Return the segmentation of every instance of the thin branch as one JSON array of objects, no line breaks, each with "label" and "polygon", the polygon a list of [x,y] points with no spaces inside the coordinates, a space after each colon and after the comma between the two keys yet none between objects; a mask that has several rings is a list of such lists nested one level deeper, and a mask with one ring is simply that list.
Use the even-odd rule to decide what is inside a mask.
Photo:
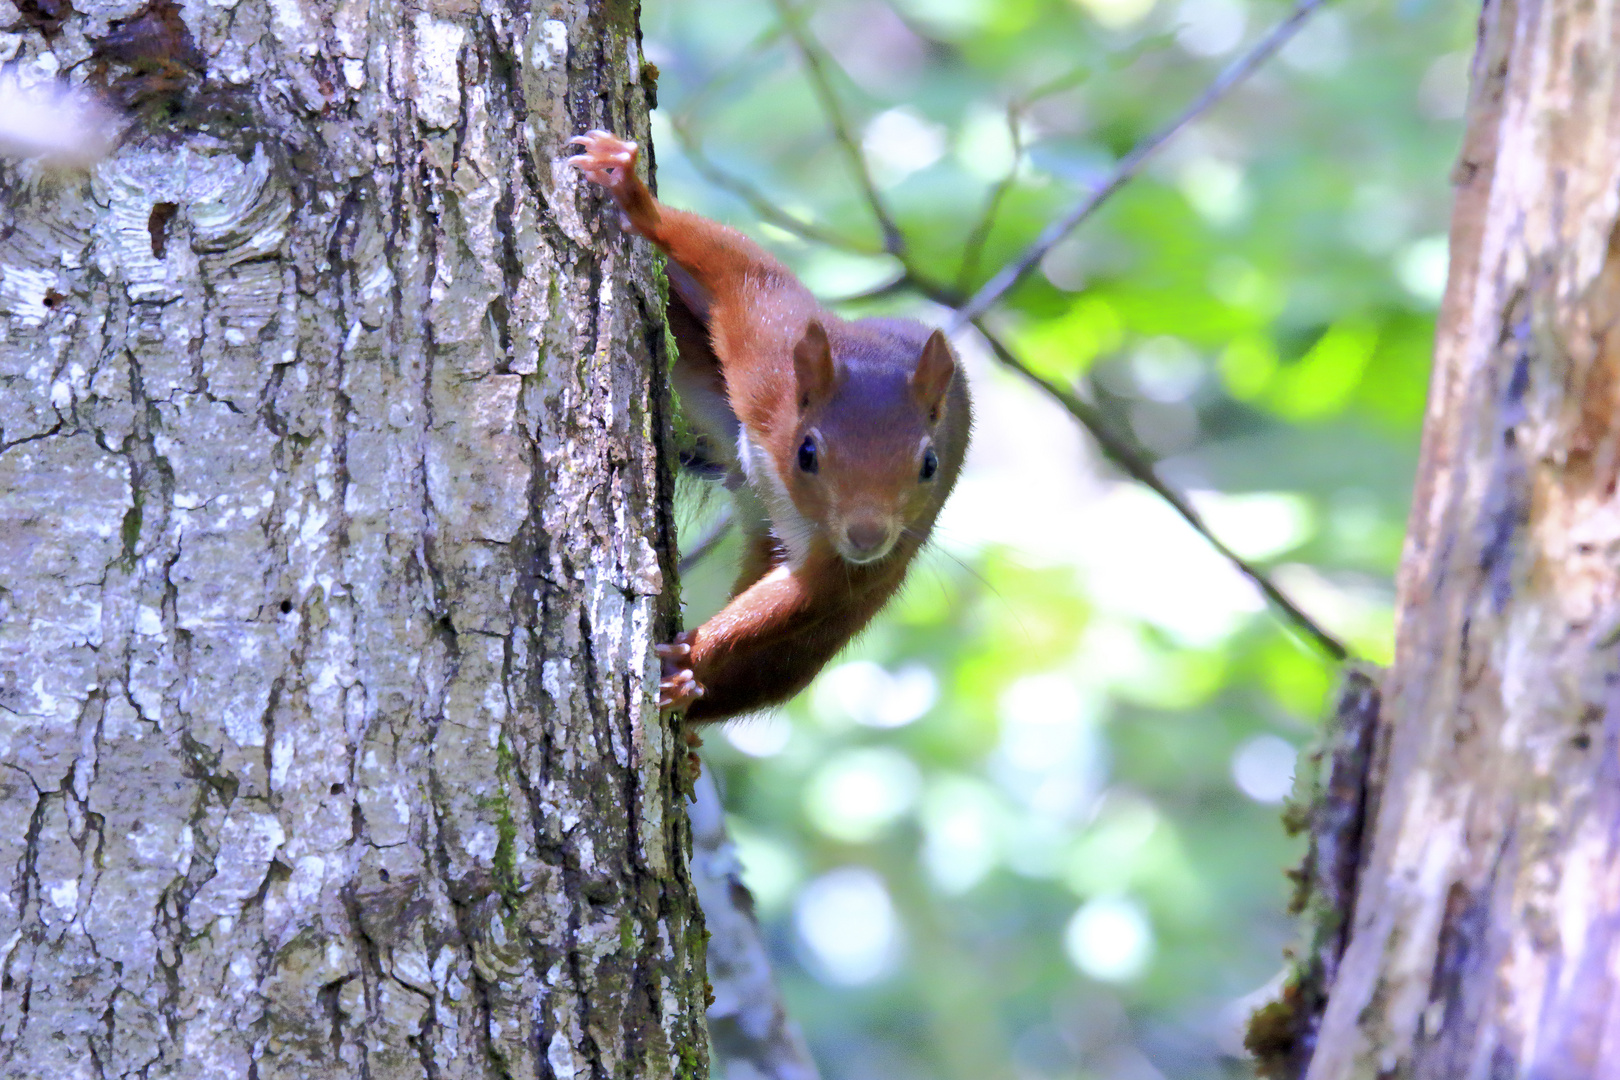
[{"label": "thin branch", "polygon": [[1035,104],[1047,97],[1078,85],[1091,76],[1093,70],[1087,66],[1080,66],[1037,87],[1021,99],[1015,99],[1007,105],[1005,119],[1013,151],[1013,160],[1006,173],[988,194],[984,210],[964,244],[964,251],[955,281],[955,289],[964,294],[977,269],[981,257],[1004,201],[1015,185],[1026,154],[1022,133],[1022,116]]},{"label": "thin branch", "polygon": [[[804,60],[829,123],[884,230],[886,249],[901,259],[903,277],[847,300],[876,298],[909,289],[956,312],[948,331],[953,335],[969,324],[981,333],[1000,362],[1051,397],[1091,434],[1105,455],[1133,479],[1159,495],[1224,558],[1257,587],[1286,621],[1336,662],[1349,657],[1348,648],[1297,606],[1263,571],[1246,561],[1211,532],[1189,500],[1160,477],[1150,456],[1128,436],[1114,429],[1097,406],[1046,380],[1027,367],[983,321],[983,312],[1013,286],[1064,236],[1091,215],[1104,201],[1130,181],[1153,153],[1274,53],[1325,0],[1299,0],[1292,14],[1227,69],[1176,120],[1141,143],[1119,163],[1114,173],[1064,218],[1050,226],[1032,246],[967,301],[958,290],[925,277],[909,260],[903,237],[891,219],[827,81],[818,46],[807,38],[787,0],[773,0]],[[842,250],[859,250],[849,242],[783,213],[752,188],[719,172],[698,153],[688,134],[677,124],[676,131],[699,171],[717,185],[740,196],[763,218],[806,238]]]},{"label": "thin branch", "polygon": [[705,768],[695,783],[690,812],[693,846],[690,869],[709,937],[707,948],[707,972],[715,995],[707,1013],[716,1051],[724,1063],[746,1063],[762,1080],[818,1080],[819,1074],[798,1028],[788,1014],[774,980],[751,898],[743,884],[736,850],[725,831],[724,813],[710,769]]},{"label": "thin branch", "polygon": [[[1048,381],[1028,367],[980,317],[970,323],[984,338],[999,361],[1053,399],[1090,433],[1104,454],[1129,476],[1157,494],[1240,573],[1254,583],[1282,616],[1332,659],[1341,663],[1349,657],[1349,649],[1296,605],[1262,570],[1247,562],[1212,532],[1187,498],[1160,477],[1151,456],[1130,437],[1112,426],[1101,409],[1069,391]],[[915,276],[909,269],[903,281],[929,300],[959,311],[962,300],[954,291]]]},{"label": "thin branch", "polygon": [[1025,149],[1021,135],[1020,114],[1023,104],[1015,101],[1007,108],[1006,121],[1013,149],[1013,159],[1004,175],[987,195],[985,205],[978,221],[966,240],[956,279],[956,290],[965,290],[976,271],[1003,202],[1015,184],[1024,158]]},{"label": "thin branch", "polygon": [[1251,564],[1214,535],[1188,499],[1159,476],[1153,462],[1131,439],[1112,428],[1100,409],[1071,392],[1044,379],[1028,367],[980,319],[972,324],[989,344],[1000,362],[1024,377],[1062,407],[1092,435],[1105,455],[1136,481],[1158,494],[1201,536],[1264,594],[1270,603],[1308,639],[1334,660],[1342,663],[1350,656],[1347,647],[1297,606],[1263,571]]},{"label": "thin branch", "polygon": [[683,578],[709,555],[729,534],[733,526],[733,520],[729,509],[723,509],[714,524],[692,549],[680,557],[677,569],[679,575]]},{"label": "thin branch", "polygon": [[813,88],[832,129],[835,139],[843,150],[883,235],[883,249],[889,253],[903,258],[907,249],[904,235],[890,214],[878,191],[859,144],[850,130],[827,75],[822,50],[810,39],[801,13],[793,9],[789,0],[772,0],[782,21],[798,49]]},{"label": "thin branch", "polygon": [[764,193],[716,164],[708,158],[692,128],[692,117],[706,100],[746,73],[751,63],[786,32],[783,24],[772,24],[759,34],[733,63],[710,78],[686,101],[680,114],[670,116],[671,127],[692,167],[714,187],[727,191],[744,202],[759,219],[773,224],[806,240],[853,253],[874,255],[883,253],[879,247],[835,234],[783,210]]},{"label": "thin branch", "polygon": [[948,332],[953,333],[980,318],[1002,297],[1018,284],[1056,244],[1095,212],[1112,195],[1134,177],[1158,149],[1217,102],[1288,41],[1311,14],[1326,0],[1298,0],[1293,12],[1227,68],[1178,117],[1132,149],[1118,164],[1116,169],[1067,214],[1051,223],[1028,248],[996,274],[959,310]]},{"label": "thin branch", "polygon": [[733,82],[740,81],[747,77],[752,81],[754,74],[750,69],[761,61],[767,51],[784,33],[784,27],[773,23],[765,28],[729,62],[715,69],[704,82],[690,93],[682,103],[682,113],[674,122],[679,124],[702,109],[710,98],[717,96],[723,90],[728,89]]},{"label": "thin branch", "polygon": [[671,125],[684,152],[695,170],[715,187],[729,192],[742,200],[759,219],[775,225],[802,238],[834,249],[866,255],[884,254],[879,248],[831,232],[782,210],[762,192],[713,163],[704,153],[700,145],[683,122],[676,122]]},{"label": "thin branch", "polygon": [[[1090,78],[1095,72],[1091,65],[1082,64],[1037,86],[1022,98],[1019,103],[1021,108],[1027,108],[1048,97],[1066,90],[1074,88]],[[1140,45],[1125,54],[1134,56],[1140,52]]]},{"label": "thin branch", "polygon": [[870,288],[823,301],[826,306],[832,307],[873,301],[908,292],[919,292],[916,283],[907,272],[902,272],[899,276]]}]

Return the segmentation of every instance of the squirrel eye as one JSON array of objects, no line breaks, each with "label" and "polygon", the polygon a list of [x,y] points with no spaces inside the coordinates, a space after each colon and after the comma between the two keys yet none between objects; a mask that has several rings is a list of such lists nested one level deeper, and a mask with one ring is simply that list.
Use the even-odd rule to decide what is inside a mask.
[{"label": "squirrel eye", "polygon": [[801,471],[813,474],[818,471],[817,449],[814,439],[807,436],[798,451],[798,465]]},{"label": "squirrel eye", "polygon": [[920,472],[920,480],[927,481],[933,479],[938,469],[938,459],[934,450],[930,448],[924,454]]}]

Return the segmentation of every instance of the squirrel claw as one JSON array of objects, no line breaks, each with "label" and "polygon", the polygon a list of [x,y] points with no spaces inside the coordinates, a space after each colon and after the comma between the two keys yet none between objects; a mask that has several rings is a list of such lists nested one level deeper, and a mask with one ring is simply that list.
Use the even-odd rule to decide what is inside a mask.
[{"label": "squirrel claw", "polygon": [[659,705],[662,712],[683,711],[704,696],[705,689],[695,676],[690,663],[692,649],[690,632],[682,632],[670,643],[655,646],[655,651],[661,660],[662,674],[660,685]]},{"label": "squirrel claw", "polygon": [[662,711],[683,711],[705,695],[704,688],[687,669],[660,682],[659,706]]},{"label": "squirrel claw", "polygon": [[702,774],[702,760],[698,753],[699,748],[703,745],[701,737],[695,728],[687,727],[683,731],[687,754],[684,764],[688,786],[694,786]]},{"label": "squirrel claw", "polygon": [[607,131],[597,129],[568,140],[568,145],[583,146],[586,152],[569,158],[568,163],[578,169],[591,181],[602,186],[612,188],[621,183],[628,170],[633,169],[639,148],[635,142],[621,139]]}]

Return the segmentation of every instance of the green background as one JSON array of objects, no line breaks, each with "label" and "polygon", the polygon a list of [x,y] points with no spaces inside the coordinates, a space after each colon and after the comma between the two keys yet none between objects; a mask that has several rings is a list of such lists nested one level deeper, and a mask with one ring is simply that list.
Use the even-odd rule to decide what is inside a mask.
[{"label": "green background", "polygon": [[[774,716],[739,721],[705,738],[784,990],[827,1080],[1246,1077],[1238,1033],[1249,999],[1279,973],[1293,933],[1283,872],[1301,853],[1279,822],[1293,751],[1310,744],[1338,673],[1153,494],[1114,471],[1068,417],[994,362],[970,333],[959,340],[979,412],[969,467],[902,599],[802,697]],[[1477,11],[1466,5],[1409,1],[1328,4],[1256,75],[1187,128],[995,310],[991,322],[1040,374],[1080,391],[1159,459],[1162,475],[1192,498],[1216,532],[1364,659],[1389,659],[1393,596],[1446,258],[1445,232]],[[976,288],[1291,9],[1261,0],[875,0],[802,7],[829,81],[919,273],[957,290]],[[646,0],[643,50],[660,71],[654,138],[661,198],[742,228],[780,256],[826,301],[868,292],[900,275],[774,5],[753,0]],[[722,604],[735,555],[723,546],[684,582],[689,623]],[[704,163],[839,240],[811,243],[775,225],[703,172]],[[905,292],[838,308],[847,315],[897,311],[943,325],[950,312]],[[683,509],[683,538],[698,536],[716,501],[693,496]]]}]

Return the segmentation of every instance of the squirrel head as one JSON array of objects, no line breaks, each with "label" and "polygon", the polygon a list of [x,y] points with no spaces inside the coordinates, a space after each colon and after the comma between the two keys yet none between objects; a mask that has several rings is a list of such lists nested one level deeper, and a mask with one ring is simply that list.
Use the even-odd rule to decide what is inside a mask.
[{"label": "squirrel head", "polygon": [[943,473],[945,447],[936,444],[957,364],[943,333],[936,329],[918,351],[916,344],[887,333],[841,334],[836,353],[820,321],[812,320],[794,350],[797,422],[779,454],[778,471],[797,510],[819,528],[845,561],[856,564],[874,563],[891,553],[909,528],[939,506],[949,479]]}]

